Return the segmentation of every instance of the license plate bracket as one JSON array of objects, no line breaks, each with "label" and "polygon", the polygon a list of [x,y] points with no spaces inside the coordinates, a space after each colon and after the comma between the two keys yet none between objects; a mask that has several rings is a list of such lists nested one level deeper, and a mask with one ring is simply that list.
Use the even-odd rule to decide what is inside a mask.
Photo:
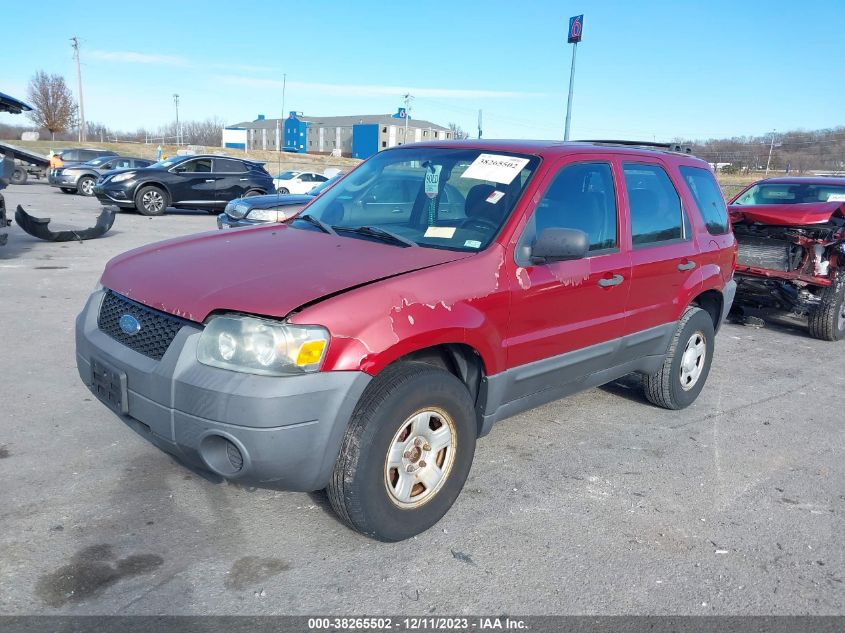
[{"label": "license plate bracket", "polygon": [[125,373],[98,359],[92,357],[91,361],[92,381],[92,391],[102,402],[119,414],[128,414],[128,401],[127,378]]}]

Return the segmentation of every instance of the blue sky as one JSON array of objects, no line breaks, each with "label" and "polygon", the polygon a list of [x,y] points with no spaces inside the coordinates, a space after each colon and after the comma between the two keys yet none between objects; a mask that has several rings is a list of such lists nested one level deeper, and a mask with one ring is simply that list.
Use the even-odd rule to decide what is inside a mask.
[{"label": "blue sky", "polygon": [[[282,74],[287,73],[285,108],[314,116],[395,112],[406,90],[415,95],[412,116],[446,124],[453,121],[474,134],[478,108],[483,109],[485,138],[562,138],[571,51],[564,38],[569,16],[584,13],[584,39],[578,50],[571,138],[626,138],[666,140],[678,137],[703,138],[845,125],[842,38],[845,4],[838,1],[646,1],[451,0],[410,3],[357,0],[353,2],[161,1],[97,3],[48,0],[35,9],[19,2],[5,7],[2,25],[5,64],[0,77],[0,91],[23,97],[30,77],[38,70],[63,74],[75,91],[76,80],[69,39],[74,34],[81,39],[86,118],[120,129],[153,128],[174,119],[172,93],[180,93],[180,115],[186,119],[220,118],[227,124],[282,114]],[[0,114],[0,122],[21,123],[23,118]]]}]

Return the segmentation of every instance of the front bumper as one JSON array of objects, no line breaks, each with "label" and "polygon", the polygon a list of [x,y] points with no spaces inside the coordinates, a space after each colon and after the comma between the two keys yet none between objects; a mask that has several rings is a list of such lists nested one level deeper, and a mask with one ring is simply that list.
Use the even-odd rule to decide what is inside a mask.
[{"label": "front bumper", "polygon": [[[121,419],[148,441],[192,466],[213,472],[228,479],[298,491],[320,490],[327,485],[352,412],[370,377],[362,372],[321,372],[292,377],[273,377],[245,374],[202,365],[196,359],[196,348],[202,326],[184,325],[159,362],[125,346],[98,329],[97,318],[104,291],[97,291],[91,296],[76,323],[76,355],[79,374],[85,384],[98,396],[91,361],[99,372],[104,367],[116,374],[116,383],[121,391],[120,405],[111,407]],[[242,459],[242,466],[236,470],[228,457],[229,443],[235,446]]]},{"label": "front bumper", "polygon": [[54,187],[76,189],[78,181],[78,176],[71,174],[60,173],[58,176],[54,175],[48,177],[48,183]]},{"label": "front bumper", "polygon": [[133,196],[122,186],[119,187],[108,183],[96,183],[93,189],[93,193],[103,205],[114,205],[123,208],[134,208],[135,205]]}]

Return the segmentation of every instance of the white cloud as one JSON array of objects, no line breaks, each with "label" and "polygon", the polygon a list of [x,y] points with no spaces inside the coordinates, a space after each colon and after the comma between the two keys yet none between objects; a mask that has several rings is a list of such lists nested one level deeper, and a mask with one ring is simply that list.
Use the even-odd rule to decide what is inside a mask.
[{"label": "white cloud", "polygon": [[186,66],[191,64],[188,60],[179,56],[141,53],[128,51],[114,51],[92,50],[87,52],[87,56],[91,58],[106,61],[126,63],[154,64],[158,65],[181,66]]},{"label": "white cloud", "polygon": [[[537,93],[468,89],[432,88],[372,85],[334,84],[288,81],[287,88],[306,90],[310,92],[336,96],[357,96],[368,97],[390,95],[394,96],[410,92],[413,96],[435,98],[475,99],[482,98],[522,98],[534,96],[542,96]],[[219,80],[229,84],[281,89],[283,85],[283,80],[252,78],[229,75],[219,76]]]}]

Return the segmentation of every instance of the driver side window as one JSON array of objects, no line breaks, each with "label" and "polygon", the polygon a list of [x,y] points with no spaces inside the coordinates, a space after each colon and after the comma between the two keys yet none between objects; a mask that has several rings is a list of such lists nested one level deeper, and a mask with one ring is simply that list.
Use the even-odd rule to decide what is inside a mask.
[{"label": "driver side window", "polygon": [[528,238],[530,245],[545,228],[565,228],[582,230],[588,235],[590,253],[618,248],[617,215],[616,198],[611,165],[603,162],[591,163],[578,163],[567,165],[559,171],[538,204],[530,221],[523,239]]},{"label": "driver side window", "polygon": [[212,171],[211,165],[212,163],[211,159],[197,159],[195,160],[187,161],[177,167],[177,171],[189,173],[207,173]]}]

